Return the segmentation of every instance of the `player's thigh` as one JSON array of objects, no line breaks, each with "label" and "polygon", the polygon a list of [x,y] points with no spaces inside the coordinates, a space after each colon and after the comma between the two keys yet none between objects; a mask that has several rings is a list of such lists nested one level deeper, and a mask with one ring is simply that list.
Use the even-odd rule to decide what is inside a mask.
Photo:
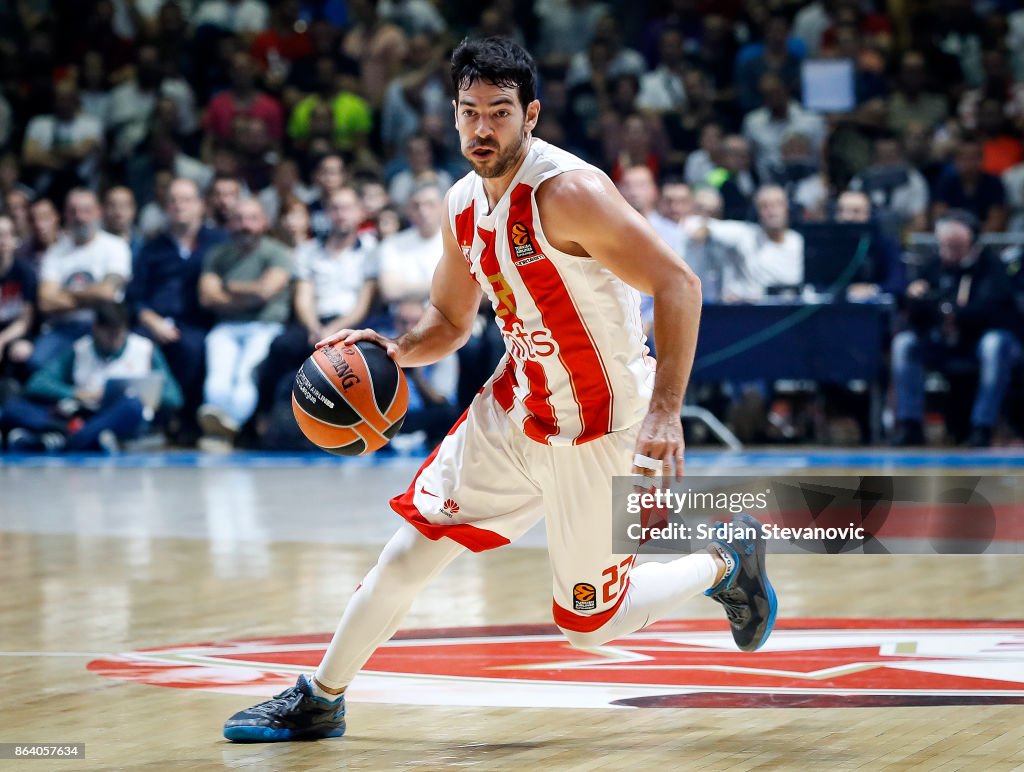
[{"label": "player's thigh", "polygon": [[479,395],[419,471],[405,493],[391,500],[392,507],[429,538],[450,537],[475,551],[501,546],[515,540],[533,525],[542,515],[540,487],[526,472],[515,427],[486,392]]},{"label": "player's thigh", "polygon": [[631,554],[615,554],[612,549],[612,478],[629,475],[639,425],[575,447],[550,448],[549,476],[544,483],[544,504],[552,577],[555,620],[560,626],[573,629],[598,625],[616,609],[622,598],[635,557]]}]

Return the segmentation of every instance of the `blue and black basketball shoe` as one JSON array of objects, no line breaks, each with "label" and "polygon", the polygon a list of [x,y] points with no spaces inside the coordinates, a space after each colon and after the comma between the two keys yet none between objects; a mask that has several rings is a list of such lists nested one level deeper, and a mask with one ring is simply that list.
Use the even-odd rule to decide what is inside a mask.
[{"label": "blue and black basketball shoe", "polygon": [[287,689],[269,700],[235,714],[224,724],[224,737],[235,742],[276,742],[318,739],[343,736],[345,730],[345,703],[344,694],[339,695],[337,700],[331,701],[315,696],[306,676],[300,675],[295,686]]},{"label": "blue and black basketball shoe", "polygon": [[737,646],[744,651],[756,651],[766,642],[774,626],[778,604],[775,592],[766,574],[765,565],[766,547],[759,522],[748,514],[738,514],[728,523],[718,524],[715,533],[716,537],[712,542],[726,563],[726,571],[721,581],[704,593],[724,607]]}]

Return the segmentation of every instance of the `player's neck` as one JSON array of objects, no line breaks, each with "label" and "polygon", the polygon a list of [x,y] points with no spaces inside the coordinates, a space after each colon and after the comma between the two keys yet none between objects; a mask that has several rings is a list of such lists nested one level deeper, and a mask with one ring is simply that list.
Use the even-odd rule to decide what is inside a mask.
[{"label": "player's neck", "polygon": [[522,145],[520,154],[514,165],[510,167],[509,171],[499,177],[481,178],[488,205],[488,210],[492,211],[510,186],[512,182],[518,174],[523,164],[531,146],[533,140],[532,136],[528,136]]}]

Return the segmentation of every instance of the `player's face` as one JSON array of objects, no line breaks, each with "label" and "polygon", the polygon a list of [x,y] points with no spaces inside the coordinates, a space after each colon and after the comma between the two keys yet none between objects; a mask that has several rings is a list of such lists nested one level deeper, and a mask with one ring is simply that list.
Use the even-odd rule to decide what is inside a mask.
[{"label": "player's face", "polygon": [[455,105],[456,127],[459,132],[462,152],[477,174],[485,178],[502,177],[516,167],[525,152],[526,141],[536,124],[540,107],[536,99],[528,105],[525,111],[519,101],[517,88],[500,86],[477,80],[468,88],[459,90]]}]

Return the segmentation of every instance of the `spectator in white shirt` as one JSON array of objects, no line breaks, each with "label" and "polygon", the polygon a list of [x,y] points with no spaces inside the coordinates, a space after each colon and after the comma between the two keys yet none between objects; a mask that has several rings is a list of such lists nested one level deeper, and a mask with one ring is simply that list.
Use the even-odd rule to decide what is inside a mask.
[{"label": "spectator in white shirt", "polygon": [[382,299],[390,305],[402,300],[415,300],[424,303],[429,297],[432,278],[442,253],[442,227],[444,215],[443,194],[438,186],[427,183],[416,188],[408,200],[406,211],[412,226],[383,240],[379,249],[379,286]]},{"label": "spectator in white shirt", "polygon": [[81,111],[77,89],[72,81],[61,81],[55,88],[53,113],[32,118],[27,125],[22,151],[24,165],[34,170],[37,176],[33,187],[43,195],[59,200],[73,187],[84,186],[95,189],[99,182],[99,159],[103,141],[103,127],[98,119]]},{"label": "spectator in white shirt", "polygon": [[259,397],[254,416],[256,433],[262,435],[267,425],[266,417],[273,406],[284,378],[292,374],[312,352],[315,343],[341,329],[357,327],[364,322],[376,294],[378,269],[376,240],[372,235],[360,233],[358,229],[364,218],[365,211],[356,190],[346,185],[332,192],[326,202],[330,231],[326,239],[312,239],[295,248],[295,270],[292,303],[294,322],[274,339],[259,372]]},{"label": "spectator in white shirt", "polygon": [[654,112],[681,111],[686,108],[687,98],[683,80],[684,64],[684,55],[682,34],[677,30],[669,27],[662,31],[659,37],[659,64],[655,69],[643,75],[640,81],[640,92],[637,99],[637,109]]},{"label": "spectator in white shirt", "polygon": [[94,316],[93,306],[100,301],[121,301],[124,287],[131,274],[131,256],[128,244],[123,239],[101,230],[101,206],[96,194],[89,190],[78,188],[68,194],[65,211],[66,233],[47,251],[42,260],[38,301],[40,311],[47,316],[42,333],[37,341],[30,368],[36,369],[60,354],[91,329]]},{"label": "spectator in white shirt", "polygon": [[245,37],[251,37],[267,28],[269,20],[269,11],[266,3],[259,0],[203,0],[197,7],[191,18],[192,26],[211,25]]},{"label": "spectator in white shirt", "polygon": [[721,299],[726,302],[748,302],[761,300],[770,288],[781,286],[797,286],[803,282],[804,266],[804,242],[802,236],[788,227],[788,203],[784,189],[777,186],[764,186],[758,190],[754,200],[758,218],[758,224],[737,221],[709,220],[687,223],[690,237],[699,241],[709,237],[733,250],[735,257],[723,267]]},{"label": "spectator in white shirt", "polygon": [[790,98],[786,85],[780,77],[769,73],[762,77],[759,84],[764,106],[750,112],[744,118],[742,132],[754,148],[758,173],[764,179],[770,179],[773,168],[781,162],[780,150],[784,138],[791,134],[802,134],[810,140],[816,150],[820,148],[824,137],[824,123],[819,115],[807,111]]},{"label": "spectator in white shirt", "polygon": [[436,166],[432,144],[426,136],[420,134],[411,136],[406,142],[406,155],[407,167],[395,174],[390,181],[388,191],[391,201],[398,207],[404,206],[410,197],[412,190],[422,183],[432,183],[445,192],[451,187],[453,181],[450,175],[444,170]]}]

